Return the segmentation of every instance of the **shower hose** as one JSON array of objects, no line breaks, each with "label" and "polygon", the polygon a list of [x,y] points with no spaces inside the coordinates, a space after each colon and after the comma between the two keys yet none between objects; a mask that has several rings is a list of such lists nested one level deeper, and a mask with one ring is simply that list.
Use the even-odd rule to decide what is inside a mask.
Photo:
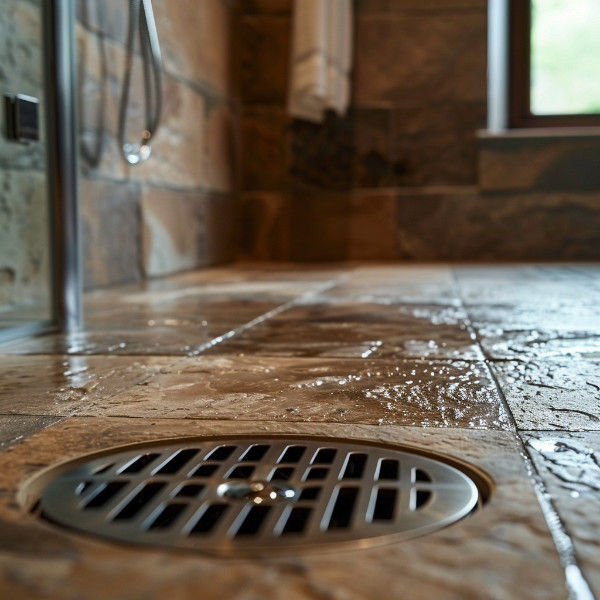
[{"label": "shower hose", "polygon": [[[129,0],[129,19],[125,65],[125,71],[119,111],[119,143],[124,160],[131,165],[137,165],[147,160],[151,153],[151,141],[155,136],[159,126],[162,107],[162,62],[159,42],[151,0]],[[139,32],[140,49],[143,68],[143,73],[145,117],[145,127],[141,134],[141,139],[139,143],[130,142],[126,141],[127,112],[131,94],[132,74],[136,28]]]}]

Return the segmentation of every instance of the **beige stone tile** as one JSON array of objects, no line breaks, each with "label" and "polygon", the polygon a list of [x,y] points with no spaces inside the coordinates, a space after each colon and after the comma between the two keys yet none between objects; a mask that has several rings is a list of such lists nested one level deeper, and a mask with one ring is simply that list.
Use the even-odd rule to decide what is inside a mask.
[{"label": "beige stone tile", "polygon": [[167,0],[160,0],[154,3],[155,15],[165,66],[168,71],[176,73],[191,81],[208,86],[222,96],[229,96],[232,91],[232,9],[227,2],[220,0],[178,0],[174,2]]},{"label": "beige stone tile", "polygon": [[[324,595],[352,600],[374,597],[405,598],[408,590],[412,599],[466,599],[487,597],[505,600],[566,598],[563,573],[514,438],[509,433],[456,430],[428,430],[394,427],[300,424],[278,424],[270,422],[236,423],[140,419],[90,419],[71,419],[30,438],[0,458],[1,535],[4,541],[1,565],[2,587],[16,598],[44,594],[56,598],[79,597],[89,599],[104,598],[109,585],[113,598],[189,598],[201,589],[204,598],[301,598]],[[26,515],[15,501],[15,494],[21,482],[52,463],[113,445],[169,437],[269,432],[329,436],[418,445],[464,459],[487,471],[496,482],[496,490],[486,507],[474,516],[428,536],[369,549],[332,552],[305,552],[267,558],[229,561],[195,554],[177,553],[109,543],[77,535]],[[29,500],[34,500],[34,491],[29,487]]]},{"label": "beige stone tile", "polygon": [[530,360],[524,362],[510,361],[494,362],[490,364],[497,377],[518,427],[522,429],[537,430],[576,430],[580,429],[600,430],[600,361],[591,361],[571,357],[540,361]]},{"label": "beige stone tile", "polygon": [[45,356],[17,356],[1,355],[0,360],[0,378],[2,382],[0,389],[0,414],[11,415],[54,415],[61,416],[70,415],[83,405],[93,406],[94,402],[106,398],[145,380],[171,363],[173,359],[159,358],[95,357],[53,355]]},{"label": "beige stone tile", "polygon": [[600,434],[596,432],[558,432],[531,432],[526,435],[527,445],[553,504],[571,537],[576,557],[594,594],[600,594],[600,546],[597,534],[600,524]]},{"label": "beige stone tile", "polygon": [[82,408],[81,414],[103,416],[146,416],[175,418],[245,420],[262,419],[299,422],[322,422],[418,425],[425,427],[453,427],[507,429],[509,423],[488,370],[483,363],[424,361],[391,361],[245,357],[232,355],[202,356],[184,359],[152,378],[92,406]]},{"label": "beige stone tile", "polygon": [[387,14],[374,16],[357,16],[355,47],[355,63],[353,92],[355,105],[361,107],[392,107],[398,108],[423,105],[423,98],[447,101],[484,101],[486,76],[485,43],[486,13],[483,9],[476,11],[432,11],[428,13]]},{"label": "beige stone tile", "polygon": [[[141,236],[140,209],[140,186],[107,181],[86,179],[82,178],[79,185],[82,231],[82,240],[84,247],[84,284],[87,288],[105,286],[139,280],[141,276],[140,240]],[[110,232],[110,243],[107,243],[107,232]]]},{"label": "beige stone tile", "polygon": [[145,188],[141,199],[142,245],[143,269],[146,276],[156,276],[194,268],[203,262],[205,251],[204,211],[205,199],[204,194],[151,188]]},{"label": "beige stone tile", "polygon": [[2,218],[0,224],[0,306],[7,307],[13,304],[15,309],[20,310],[33,306],[37,309],[36,319],[48,319],[50,311],[50,291],[49,284],[51,268],[49,257],[50,235],[48,224],[47,180],[43,173],[38,171],[0,168],[0,202],[2,206]]}]

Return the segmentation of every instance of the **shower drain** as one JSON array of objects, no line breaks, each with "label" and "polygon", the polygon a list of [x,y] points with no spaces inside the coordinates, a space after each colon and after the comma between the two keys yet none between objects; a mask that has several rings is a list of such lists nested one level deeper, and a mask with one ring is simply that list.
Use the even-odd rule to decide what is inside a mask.
[{"label": "shower drain", "polygon": [[91,456],[65,466],[43,491],[40,510],[45,518],[69,528],[123,542],[200,550],[221,554],[233,554],[362,541],[374,543],[423,535],[451,524],[470,514],[483,498],[472,477],[445,458],[421,454],[412,449],[333,439],[287,437],[244,437],[165,441],[150,445],[118,448],[107,454]]}]

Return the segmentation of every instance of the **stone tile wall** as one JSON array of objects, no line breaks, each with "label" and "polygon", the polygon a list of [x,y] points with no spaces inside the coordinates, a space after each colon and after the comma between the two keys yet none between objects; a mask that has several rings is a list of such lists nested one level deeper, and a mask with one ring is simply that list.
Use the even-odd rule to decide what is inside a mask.
[{"label": "stone tile wall", "polygon": [[5,0],[0,11],[0,327],[13,324],[20,318],[27,320],[45,318],[49,315],[50,296],[49,279],[50,263],[48,255],[49,239],[47,192],[47,182],[45,170],[44,126],[45,118],[42,110],[40,117],[41,141],[33,144],[22,144],[7,139],[4,94],[25,94],[43,100],[42,50],[39,43],[42,23],[39,2],[32,0]]},{"label": "stone tile wall", "polygon": [[240,83],[243,105],[242,128],[242,175],[241,220],[245,230],[242,243],[244,253],[256,258],[319,259],[345,259],[441,258],[440,247],[428,248],[429,240],[411,240],[403,231],[415,224],[405,219],[407,205],[414,213],[430,195],[469,200],[474,195],[477,182],[477,147],[476,130],[485,126],[486,86],[486,0],[414,3],[409,0],[360,0],[355,3],[355,47],[352,108],[344,119],[331,115],[322,126],[288,119],[285,111],[291,24],[291,0],[274,2],[242,1]]},{"label": "stone tile wall", "polygon": [[565,137],[512,136],[505,139],[479,138],[477,132],[486,127],[487,0],[356,0],[353,96],[351,111],[343,120],[331,115],[322,126],[290,120],[285,111],[291,24],[291,0],[241,1],[240,87],[243,102],[241,188],[242,253],[257,259],[392,259],[447,260],[590,259],[599,257],[600,184],[597,163],[599,137],[593,134]]},{"label": "stone tile wall", "polygon": [[[119,105],[123,79],[128,16],[126,3],[119,0],[77,0],[77,41],[80,103],[81,181],[80,191],[84,234],[86,287],[96,287],[189,269],[232,259],[234,252],[233,236],[238,109],[239,105],[232,70],[234,3],[230,0],[158,0],[153,3],[164,63],[163,81],[164,93],[162,120],[149,160],[140,166],[130,167],[121,159],[117,141]],[[130,101],[128,139],[135,140],[143,124],[144,102],[141,58],[136,50]]]}]

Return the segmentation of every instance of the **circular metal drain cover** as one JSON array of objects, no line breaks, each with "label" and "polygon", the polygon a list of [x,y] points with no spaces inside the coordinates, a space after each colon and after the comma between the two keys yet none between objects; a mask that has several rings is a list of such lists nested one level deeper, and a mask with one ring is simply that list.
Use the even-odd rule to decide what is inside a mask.
[{"label": "circular metal drain cover", "polygon": [[81,531],[124,542],[201,550],[222,555],[362,541],[380,542],[426,534],[453,523],[471,513],[479,502],[479,489],[465,472],[446,462],[402,448],[330,439],[282,437],[222,438],[176,441],[117,449],[112,453],[84,459],[52,480],[43,492],[41,506],[43,516],[59,524]]}]

